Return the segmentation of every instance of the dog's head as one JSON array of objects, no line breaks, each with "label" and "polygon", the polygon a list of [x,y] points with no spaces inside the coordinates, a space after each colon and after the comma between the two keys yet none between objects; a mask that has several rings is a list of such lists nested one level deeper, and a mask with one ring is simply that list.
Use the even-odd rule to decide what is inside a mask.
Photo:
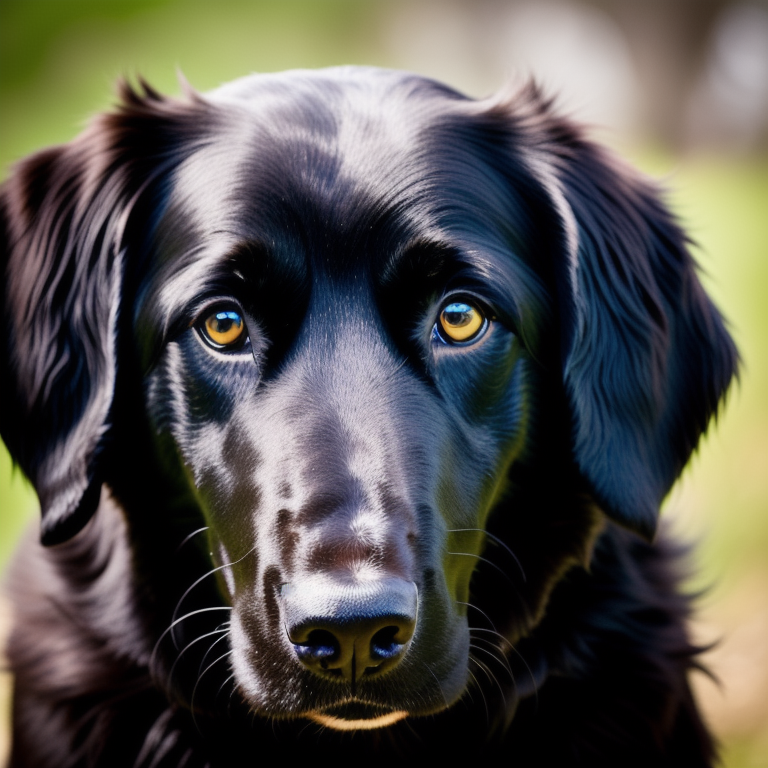
[{"label": "dog's head", "polygon": [[[538,620],[553,586],[571,563],[584,559],[604,516],[647,537],[653,536],[659,505],[693,450],[734,373],[736,355],[717,312],[702,291],[682,234],[650,186],[586,141],[531,88],[510,99],[475,102],[428,80],[386,71],[347,70],[250,77],[210,94],[177,101],[125,89],[121,108],[96,120],[79,139],[22,162],[2,189],[5,254],[2,435],[41,498],[43,544],[58,544],[74,536],[95,513],[106,485],[126,515],[137,581],[156,598],[155,641],[164,627],[182,628],[199,579],[218,585],[213,607],[231,607],[231,622],[212,638],[229,644],[208,658],[230,667],[238,692],[255,712],[279,717],[308,716],[336,727],[369,727],[444,709],[462,696],[470,673],[470,609],[497,622],[497,655]],[[179,576],[162,541],[180,542],[196,530],[205,567]]]}]

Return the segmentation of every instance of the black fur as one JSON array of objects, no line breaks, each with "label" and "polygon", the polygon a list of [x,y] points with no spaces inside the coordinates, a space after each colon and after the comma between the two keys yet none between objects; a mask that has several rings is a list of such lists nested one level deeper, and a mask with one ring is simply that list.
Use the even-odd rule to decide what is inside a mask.
[{"label": "black fur", "polygon": [[[683,234],[651,185],[588,141],[531,87],[510,98],[474,101],[419,77],[363,68],[249,77],[208,95],[175,100],[124,86],[120,108],[97,118],[80,138],[22,161],[2,187],[4,283],[0,428],[13,457],[34,483],[42,506],[42,544],[29,540],[20,549],[9,578],[17,616],[7,652],[15,676],[13,766],[226,766],[370,763],[428,764],[442,751],[470,764],[528,766],[708,766],[715,750],[687,686],[696,653],[686,636],[687,601],[678,593],[675,551],[662,540],[653,543],[659,504],[686,463],[734,374],[737,354],[716,310],[702,291]],[[449,303],[482,325],[468,342],[454,343],[438,318]],[[214,336],[243,320],[248,333],[218,350],[205,340],[206,319],[222,312]]]}]

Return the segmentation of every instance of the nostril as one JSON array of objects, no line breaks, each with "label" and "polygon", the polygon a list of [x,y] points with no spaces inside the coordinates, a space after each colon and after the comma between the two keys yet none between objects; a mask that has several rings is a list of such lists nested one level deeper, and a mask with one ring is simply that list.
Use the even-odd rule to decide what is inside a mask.
[{"label": "nostril", "polygon": [[282,584],[281,598],[286,632],[298,660],[311,671],[324,677],[342,677],[354,686],[359,676],[382,674],[394,668],[404,658],[415,630],[418,607],[418,595],[415,583],[393,578],[368,584],[352,586],[325,578],[309,578],[301,582]]},{"label": "nostril", "polygon": [[305,641],[293,643],[297,657],[305,663],[318,664],[324,669],[328,669],[328,665],[340,657],[340,645],[338,640],[329,630],[315,629],[310,632]]},{"label": "nostril", "polygon": [[394,658],[401,653],[404,647],[405,643],[396,641],[396,637],[400,631],[400,627],[396,626],[387,626],[377,631],[371,639],[370,648],[371,661],[382,661]]}]

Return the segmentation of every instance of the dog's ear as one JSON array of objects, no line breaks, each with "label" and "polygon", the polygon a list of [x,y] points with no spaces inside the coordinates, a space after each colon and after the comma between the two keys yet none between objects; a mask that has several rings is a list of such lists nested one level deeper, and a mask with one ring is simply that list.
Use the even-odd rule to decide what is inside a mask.
[{"label": "dog's ear", "polygon": [[118,200],[98,193],[96,180],[88,175],[95,169],[92,148],[79,141],[41,153],[21,162],[1,189],[4,279],[2,361],[3,394],[0,404],[0,431],[12,456],[32,482],[38,494],[42,511],[42,541],[48,545],[62,541],[80,530],[98,506],[101,484],[99,460],[107,438],[116,374],[115,349],[121,275],[120,258],[115,241],[119,212]]},{"label": "dog's ear", "polygon": [[573,135],[556,162],[568,245],[561,286],[564,376],[574,420],[576,462],[605,511],[615,520],[649,538],[655,533],[659,506],[698,443],[737,369],[737,352],[719,314],[703,290],[683,232],[666,209],[652,185],[596,147]]},{"label": "dog's ear", "polygon": [[183,131],[199,130],[200,119],[188,120],[188,113],[201,105],[165,100],[146,86],[141,94],[123,85],[121,108],[96,119],[83,134],[69,144],[44,151],[21,162],[0,189],[3,282],[0,309],[4,324],[0,347],[0,373],[3,387],[0,402],[0,432],[13,458],[31,480],[39,497],[42,513],[42,540],[45,545],[61,542],[80,531],[98,506],[108,452],[117,373],[118,319],[127,308],[121,307],[127,232],[142,195],[149,196],[150,182],[179,159]]}]

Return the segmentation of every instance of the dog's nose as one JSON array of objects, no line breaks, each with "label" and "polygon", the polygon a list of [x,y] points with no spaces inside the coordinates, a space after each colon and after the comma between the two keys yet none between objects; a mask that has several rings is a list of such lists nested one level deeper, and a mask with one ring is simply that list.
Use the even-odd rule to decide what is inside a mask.
[{"label": "dog's nose", "polygon": [[393,578],[353,585],[341,584],[330,579],[313,577],[303,582],[284,584],[282,590],[284,617],[288,636],[298,658],[305,666],[319,674],[340,677],[355,684],[361,677],[379,674],[397,664],[403,657],[415,630],[418,602],[416,584],[405,580]]}]

